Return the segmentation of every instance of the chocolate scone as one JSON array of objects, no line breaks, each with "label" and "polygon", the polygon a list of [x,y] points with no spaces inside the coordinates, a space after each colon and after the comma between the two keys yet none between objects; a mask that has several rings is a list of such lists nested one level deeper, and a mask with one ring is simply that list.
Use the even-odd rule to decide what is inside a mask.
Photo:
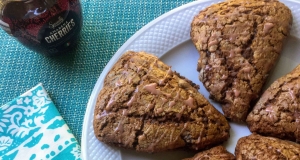
[{"label": "chocolate scone", "polygon": [[245,121],[250,108],[251,104],[255,102],[259,96],[262,87],[265,82],[267,75],[276,63],[282,49],[284,39],[288,36],[292,20],[291,11],[283,4],[276,0],[229,0],[224,2],[213,5],[201,11],[193,20],[191,26],[191,38],[200,55],[197,70],[200,72],[199,77],[210,94],[211,98],[221,103],[225,116],[234,121]]},{"label": "chocolate scone", "polygon": [[182,159],[185,160],[235,160],[235,156],[229,152],[222,146],[218,146],[210,149],[196,154],[194,157],[190,158]]},{"label": "chocolate scone", "polygon": [[229,138],[229,133],[230,127],[225,117],[212,106],[207,99],[198,92],[199,87],[187,79],[172,71],[170,67],[162,62],[155,56],[142,52],[138,52],[128,51],[120,58],[106,76],[103,87],[98,96],[97,102],[95,106],[93,123],[95,135],[100,141],[121,147],[134,149],[145,152],[156,152],[178,148],[185,147],[197,150],[216,145],[225,141]]},{"label": "chocolate scone", "polygon": [[252,134],[252,135],[240,138],[237,143],[235,150],[235,155],[237,160],[290,160],[300,160],[300,145],[296,143],[271,137],[267,137],[261,136],[257,134]]},{"label": "chocolate scone", "polygon": [[255,132],[263,135],[276,137],[293,141],[300,142],[300,65],[298,65],[293,71],[275,81],[264,93],[248,116],[247,121],[249,128],[252,132]]}]

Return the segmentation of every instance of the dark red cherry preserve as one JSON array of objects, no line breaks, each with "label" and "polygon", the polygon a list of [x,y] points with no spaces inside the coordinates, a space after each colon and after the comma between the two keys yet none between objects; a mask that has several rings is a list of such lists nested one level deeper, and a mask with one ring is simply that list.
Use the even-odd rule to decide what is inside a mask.
[{"label": "dark red cherry preserve", "polygon": [[74,48],[82,26],[82,14],[80,2],[79,0],[0,0],[0,24],[1,28],[14,37],[27,47],[37,52],[44,54],[48,56],[52,56],[66,53],[67,50]]}]

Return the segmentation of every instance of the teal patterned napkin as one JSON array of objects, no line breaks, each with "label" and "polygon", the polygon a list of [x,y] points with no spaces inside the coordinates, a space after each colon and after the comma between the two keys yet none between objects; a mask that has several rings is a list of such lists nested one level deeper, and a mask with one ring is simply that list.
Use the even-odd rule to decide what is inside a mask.
[{"label": "teal patterned napkin", "polygon": [[81,154],[80,147],[67,125],[60,115],[41,83],[38,85],[0,108],[0,160],[20,159],[29,160],[51,159],[64,160],[80,160]]}]

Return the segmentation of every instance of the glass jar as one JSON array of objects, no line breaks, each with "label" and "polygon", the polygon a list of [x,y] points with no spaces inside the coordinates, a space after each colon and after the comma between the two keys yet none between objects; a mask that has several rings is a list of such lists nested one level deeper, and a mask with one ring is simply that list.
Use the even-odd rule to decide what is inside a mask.
[{"label": "glass jar", "polygon": [[79,37],[80,31],[82,27],[82,14],[81,5],[79,0],[0,0],[0,24],[1,28],[14,37],[22,44],[30,49],[48,56],[52,56],[66,53],[66,51],[74,47]]}]

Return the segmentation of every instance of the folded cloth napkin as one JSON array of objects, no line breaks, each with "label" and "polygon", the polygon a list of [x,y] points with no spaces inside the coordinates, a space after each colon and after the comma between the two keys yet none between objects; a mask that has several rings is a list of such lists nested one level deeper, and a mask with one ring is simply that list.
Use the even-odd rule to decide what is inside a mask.
[{"label": "folded cloth napkin", "polygon": [[80,147],[78,143],[65,122],[60,115],[55,106],[49,97],[42,84],[38,84],[38,85],[0,108],[0,160],[20,159],[25,160],[55,159],[60,160],[74,160],[81,159],[81,154]]}]

